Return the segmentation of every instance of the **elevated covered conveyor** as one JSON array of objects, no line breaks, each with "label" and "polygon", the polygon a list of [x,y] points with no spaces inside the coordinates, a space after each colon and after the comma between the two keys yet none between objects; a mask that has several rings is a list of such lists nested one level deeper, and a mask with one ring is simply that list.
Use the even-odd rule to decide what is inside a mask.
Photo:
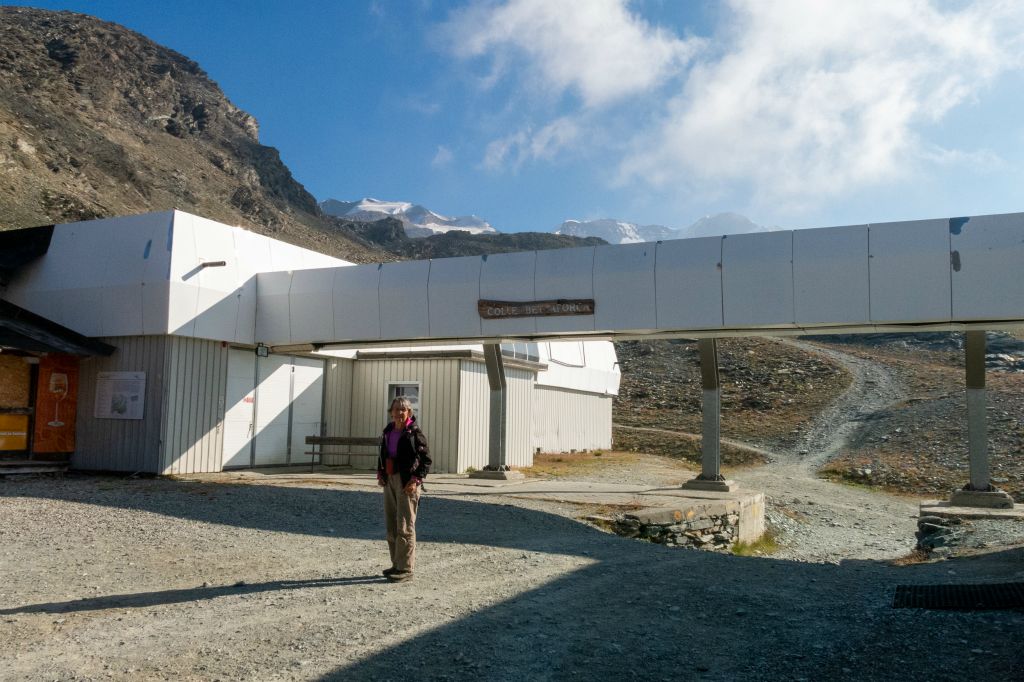
[{"label": "elevated covered conveyor", "polygon": [[[718,387],[714,338],[728,336],[858,333],[879,331],[968,330],[968,393],[972,477],[964,495],[979,504],[1005,504],[988,480],[984,432],[984,330],[1024,325],[1024,213],[887,223],[434,260],[258,273],[255,339],[279,350],[392,344],[485,342],[571,338],[689,337],[701,339],[705,408],[703,473],[693,485],[728,490],[718,470]],[[488,352],[494,415],[502,414],[501,354]],[[493,420],[491,469],[503,470],[501,418]]]},{"label": "elevated covered conveyor", "polygon": [[866,332],[892,330],[991,328],[1024,324],[1024,213],[762,233],[446,259],[258,273],[256,339],[270,346],[323,346],[427,343],[592,337],[688,336],[695,337]]}]

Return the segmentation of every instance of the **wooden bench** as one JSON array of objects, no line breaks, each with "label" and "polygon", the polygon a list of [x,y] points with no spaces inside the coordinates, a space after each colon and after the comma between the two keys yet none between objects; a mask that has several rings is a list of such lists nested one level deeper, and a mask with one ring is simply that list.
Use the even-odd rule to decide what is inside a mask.
[{"label": "wooden bench", "polygon": [[349,437],[327,436],[305,436],[305,444],[310,448],[304,453],[311,456],[311,468],[315,466],[318,456],[322,465],[323,450],[324,446],[364,446],[379,447],[380,443],[380,437]]}]

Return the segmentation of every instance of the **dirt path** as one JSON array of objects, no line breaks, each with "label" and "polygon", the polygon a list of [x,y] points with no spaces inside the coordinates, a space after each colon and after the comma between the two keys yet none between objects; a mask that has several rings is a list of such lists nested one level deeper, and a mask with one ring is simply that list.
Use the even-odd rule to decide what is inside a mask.
[{"label": "dirt path", "polygon": [[890,559],[908,554],[914,545],[918,500],[830,482],[816,477],[817,469],[838,453],[863,419],[901,399],[903,389],[896,377],[881,364],[802,341],[786,341],[810,352],[821,353],[846,368],[851,374],[851,386],[816,418],[792,449],[769,452],[769,465],[736,472],[734,477],[745,487],[766,492],[769,521],[779,534],[783,547],[777,556],[803,561],[835,562],[852,559]]},{"label": "dirt path", "polygon": [[866,359],[814,344],[793,340],[788,340],[784,342],[810,352],[821,354],[842,365],[851,374],[851,385],[845,392],[815,419],[811,426],[792,450],[778,453],[778,464],[785,468],[793,466],[812,474],[836,454],[846,443],[863,420],[899,401],[905,394],[904,387],[886,366]]}]

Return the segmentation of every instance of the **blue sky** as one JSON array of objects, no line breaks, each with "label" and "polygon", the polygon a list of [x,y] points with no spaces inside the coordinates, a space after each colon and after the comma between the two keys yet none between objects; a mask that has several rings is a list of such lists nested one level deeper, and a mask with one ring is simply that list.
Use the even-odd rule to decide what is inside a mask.
[{"label": "blue sky", "polygon": [[260,121],[262,143],[276,147],[295,176],[318,200],[374,198],[417,202],[446,215],[478,214],[503,231],[550,230],[566,219],[614,218],[683,228],[705,214],[736,211],[761,224],[794,228],[1024,211],[1024,2],[794,0],[709,2],[674,0],[510,0],[474,2],[356,0],[289,2],[219,0],[156,2],[100,1],[11,3],[84,12],[126,26],[197,61],[233,101]]}]

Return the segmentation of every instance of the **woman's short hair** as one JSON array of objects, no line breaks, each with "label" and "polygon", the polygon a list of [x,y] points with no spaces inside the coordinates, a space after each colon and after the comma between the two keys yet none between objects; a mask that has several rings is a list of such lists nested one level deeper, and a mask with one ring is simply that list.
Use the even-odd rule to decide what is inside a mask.
[{"label": "woman's short hair", "polygon": [[404,408],[408,409],[412,414],[413,408],[411,401],[407,398],[403,396],[396,396],[391,402],[389,409],[389,413],[397,405]]}]

